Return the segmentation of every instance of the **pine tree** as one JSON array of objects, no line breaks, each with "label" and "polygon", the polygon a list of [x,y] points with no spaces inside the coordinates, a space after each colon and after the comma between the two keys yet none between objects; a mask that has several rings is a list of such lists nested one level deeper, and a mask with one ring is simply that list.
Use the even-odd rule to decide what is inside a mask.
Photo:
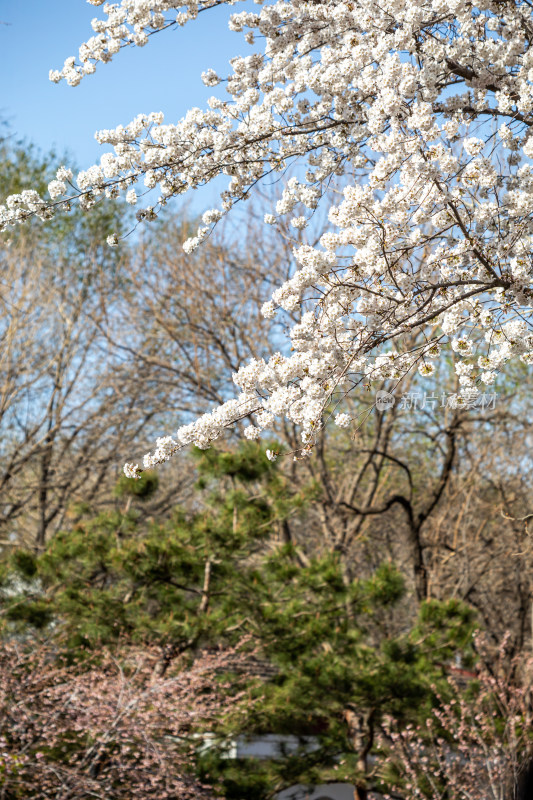
[{"label": "pine tree", "polygon": [[[291,494],[277,467],[266,459],[258,444],[249,442],[234,452],[198,451],[196,467],[198,475],[196,499],[192,510],[177,506],[168,520],[146,520],[141,504],[158,491],[157,475],[147,471],[139,482],[122,476],[116,486],[116,508],[94,515],[88,508],[75,528],[57,533],[41,556],[18,550],[4,568],[4,580],[11,588],[4,598],[6,623],[45,627],[53,622],[72,659],[80,648],[91,648],[125,639],[138,643],[161,646],[165,661],[189,649],[236,639],[226,632],[240,629],[244,564],[258,558],[286,515],[304,502],[303,494]],[[15,588],[22,578],[24,590],[22,596]]]},{"label": "pine tree", "polygon": [[[279,790],[296,783],[348,782],[356,785],[359,800],[367,797],[367,788],[379,786],[373,756],[379,757],[374,738],[385,720],[393,716],[400,724],[425,719],[435,701],[434,686],[443,684],[448,665],[457,651],[469,657],[473,620],[472,611],[459,602],[428,601],[422,605],[416,625],[393,637],[384,636],[384,621],[405,599],[405,584],[395,565],[383,564],[371,578],[346,584],[338,557],[334,553],[315,559],[307,566],[299,566],[289,546],[277,549],[257,567],[248,571],[247,614],[254,639],[267,661],[276,666],[276,677],[251,689],[249,698],[223,720],[219,729],[221,750],[214,748],[203,757],[202,767],[210,775],[219,770],[229,799],[270,798],[274,787]],[[267,762],[246,759],[230,762],[224,757],[224,743],[228,736],[267,734],[275,733],[301,737],[301,749],[289,755],[280,750],[280,758]]]},{"label": "pine tree", "polygon": [[[148,521],[142,513],[142,504],[157,491],[157,476],[146,471],[139,480],[123,477],[116,486],[117,508],[94,516],[89,513],[72,530],[59,533],[40,557],[19,551],[12,559],[4,583],[25,577],[26,589],[5,599],[7,625],[27,629],[28,622],[51,631],[71,661],[103,645],[120,648],[126,642],[160,649],[159,674],[204,650],[223,650],[244,640],[251,661],[259,665],[259,675],[251,675],[245,695],[203,731],[216,736],[214,745],[198,753],[198,777],[219,781],[228,799],[263,798],[294,783],[354,782],[361,800],[375,781],[372,756],[380,756],[373,742],[386,718],[406,722],[426,717],[434,700],[433,686],[444,680],[447,665],[457,651],[468,655],[473,623],[472,611],[458,602],[426,601],[415,624],[389,625],[390,618],[402,615],[409,600],[402,576],[393,563],[383,563],[370,578],[347,580],[339,553],[329,552],[304,560],[295,546],[279,540],[279,527],[290,513],[305,513],[305,505],[312,501],[314,486],[296,495],[276,463],[267,460],[257,443],[247,442],[234,451],[197,451],[197,492],[191,509],[176,508],[168,520]],[[267,762],[247,759],[234,761],[226,759],[227,738],[267,734],[300,736],[303,747]]]}]

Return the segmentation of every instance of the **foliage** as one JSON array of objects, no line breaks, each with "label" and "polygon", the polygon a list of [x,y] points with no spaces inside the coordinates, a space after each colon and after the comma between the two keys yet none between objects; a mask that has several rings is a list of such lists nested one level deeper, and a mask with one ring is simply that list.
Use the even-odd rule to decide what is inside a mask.
[{"label": "foliage", "polygon": [[201,644],[223,641],[226,631],[241,620],[239,594],[244,563],[265,547],[265,542],[286,515],[303,504],[305,495],[287,491],[287,482],[264,457],[256,443],[248,443],[234,453],[202,453],[198,458],[198,498],[192,511],[176,507],[168,520],[146,520],[132,500],[143,502],[157,491],[157,475],[146,472],[140,482],[122,476],[115,489],[116,496],[127,503],[96,515],[86,514],[73,529],[61,531],[51,540],[42,556],[18,550],[11,559],[11,566],[22,579],[32,578],[33,592],[26,586],[23,598],[14,591],[5,601],[5,618],[8,623],[32,620],[41,626],[52,620],[59,622],[73,652],[79,646],[91,648],[128,636],[133,642],[157,644],[175,653]]},{"label": "foliage", "polygon": [[296,783],[322,783],[341,780],[362,787],[372,783],[369,759],[374,752],[374,741],[385,719],[392,715],[405,724],[428,716],[435,699],[435,685],[441,684],[455,652],[469,654],[473,623],[471,610],[454,602],[444,603],[430,602],[431,612],[423,603],[418,625],[393,639],[383,635],[384,622],[404,596],[404,583],[394,565],[384,563],[370,579],[345,582],[337,556],[330,555],[312,560],[308,567],[298,566],[290,547],[276,550],[249,574],[248,604],[244,611],[265,658],[277,668],[274,678],[253,690],[250,699],[228,715],[218,731],[223,741],[227,735],[273,733],[301,736],[301,751],[260,766],[253,760],[231,763],[213,750],[203,760],[210,775],[218,768],[228,798],[269,797],[273,787],[281,789]]}]

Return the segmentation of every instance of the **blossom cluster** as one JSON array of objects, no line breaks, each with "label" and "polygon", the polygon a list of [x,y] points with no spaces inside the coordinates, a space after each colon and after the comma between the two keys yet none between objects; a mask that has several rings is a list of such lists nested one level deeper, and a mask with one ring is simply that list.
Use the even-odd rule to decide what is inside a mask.
[{"label": "blossom cluster", "polygon": [[[188,253],[201,245],[218,221],[267,177],[300,165],[286,182],[281,196],[264,221],[275,226],[285,221],[295,237],[295,270],[264,307],[265,318],[276,315],[278,307],[301,317],[290,333],[291,355],[275,354],[267,361],[252,362],[234,376],[241,395],[179,430],[177,439],[160,441],[144,465],[159,464],[185,443],[206,447],[224,428],[248,416],[252,423],[244,433],[254,439],[280,415],[300,426],[303,449],[311,447],[327,407],[360,381],[397,380],[411,368],[431,377],[441,344],[452,344],[461,397],[471,400],[513,356],[533,363],[533,336],[531,332],[533,204],[533,58],[530,4],[524,0],[509,4],[483,0],[474,5],[466,0],[321,0],[257,1],[257,10],[229,14],[229,28],[264,46],[251,55],[234,58],[224,82],[226,94],[210,97],[206,109],[193,108],[179,121],[166,121],[160,112],[138,116],[128,124],[97,132],[97,140],[108,148],[98,163],[66,181],[64,171],[49,186],[49,200],[30,190],[8,198],[0,210],[0,230],[33,215],[46,219],[76,201],[89,210],[100,196],[122,197],[137,208],[138,220],[153,220],[168,200],[222,176],[226,183],[217,208],[207,210],[197,231],[183,246]],[[126,46],[142,46],[161,29],[187,23],[214,5],[234,5],[237,0],[123,0],[103,5],[103,17],[92,21],[94,33],[51,79],[75,85]],[[318,205],[327,206],[329,224],[318,241],[305,236]],[[202,77],[206,86],[217,87],[223,78],[208,67]],[[159,198],[146,208],[139,205],[143,190],[154,190]],[[415,348],[404,345],[414,331],[421,335]]]}]

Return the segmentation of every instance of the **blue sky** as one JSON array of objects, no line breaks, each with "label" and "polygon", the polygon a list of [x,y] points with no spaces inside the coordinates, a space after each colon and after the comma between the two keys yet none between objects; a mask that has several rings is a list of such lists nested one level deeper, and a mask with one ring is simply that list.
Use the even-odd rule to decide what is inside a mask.
[{"label": "blue sky", "polygon": [[2,77],[0,116],[8,120],[14,133],[34,142],[45,151],[55,147],[60,154],[67,150],[80,169],[94,163],[104,151],[94,140],[94,132],[101,128],[111,128],[128,122],[139,113],[163,110],[167,122],[178,120],[190,106],[204,107],[208,97],[215,92],[224,92],[223,86],[212,89],[202,86],[200,73],[211,66],[224,76],[229,70],[229,58],[251,52],[241,35],[227,29],[228,8],[210,10],[185,27],[159,33],[144,49],[126,48],[108,65],[98,65],[96,74],[86,77],[77,88],[69,87],[66,83],[52,84],[48,78],[49,68],[60,69],[66,56],[77,55],[79,44],[93,34],[89,21],[103,11],[81,0],[0,0],[0,66]]}]

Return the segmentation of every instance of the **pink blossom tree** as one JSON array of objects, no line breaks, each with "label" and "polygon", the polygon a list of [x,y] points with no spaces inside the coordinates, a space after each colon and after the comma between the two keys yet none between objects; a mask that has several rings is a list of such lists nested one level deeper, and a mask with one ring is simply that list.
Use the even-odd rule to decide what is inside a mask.
[{"label": "pink blossom tree", "polygon": [[422,725],[401,727],[389,720],[380,743],[388,757],[378,769],[388,788],[388,799],[399,796],[415,800],[508,800],[515,797],[533,749],[533,698],[531,692],[531,680],[533,673],[533,658],[521,655],[510,660],[506,655],[504,641],[495,655],[478,636],[477,643],[481,656],[476,673],[458,669],[451,671],[446,692],[437,693],[438,702]]},{"label": "pink blossom tree", "polygon": [[114,653],[103,651],[92,654],[88,663],[76,664],[61,663],[53,646],[24,644],[3,641],[0,645],[0,797],[66,800],[98,799],[129,800],[153,798],[212,800],[219,796],[216,788],[196,779],[194,773],[194,757],[202,740],[199,732],[240,697],[235,690],[230,701],[226,696],[228,685],[220,675],[231,665],[232,669],[243,659],[236,650],[199,654],[193,662],[160,676],[158,653],[129,648]]}]

